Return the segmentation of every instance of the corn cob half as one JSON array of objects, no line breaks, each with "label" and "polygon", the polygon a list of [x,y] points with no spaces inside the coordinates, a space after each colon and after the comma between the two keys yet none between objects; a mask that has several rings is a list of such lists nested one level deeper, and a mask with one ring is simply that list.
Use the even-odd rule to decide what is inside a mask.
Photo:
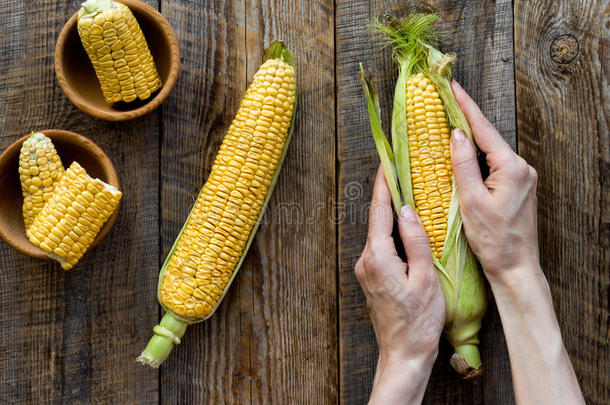
[{"label": "corn cob half", "polygon": [[265,61],[255,75],[225,136],[209,176],[197,199],[160,272],[158,290],[158,300],[166,312],[159,325],[152,328],[155,334],[137,361],[157,368],[167,357],[175,344],[179,344],[187,325],[202,321],[212,316],[228,289],[246,255],[277,179],[291,137],[296,105],[296,79],[292,55],[281,42],[274,41],[265,53]]},{"label": "corn cob half", "polygon": [[26,232],[29,239],[32,243],[45,251],[48,256],[58,261],[64,270],[70,270],[84,254],[91,245],[103,225],[112,214],[118,205],[122,194],[118,189],[99,180],[91,178],[77,162],[73,162],[58,182],[52,195]]},{"label": "corn cob half", "polygon": [[462,128],[472,141],[471,130],[451,91],[451,67],[455,59],[455,54],[444,55],[435,48],[435,32],[433,27],[438,15],[431,12],[416,12],[402,19],[389,19],[386,24],[377,22],[377,29],[388,36],[399,70],[394,99],[392,122],[392,147],[381,129],[380,110],[376,86],[371,73],[361,67],[360,76],[366,95],[371,127],[397,214],[404,204],[409,204],[418,212],[429,238],[434,261],[446,302],[445,335],[455,350],[450,364],[467,379],[482,373],[482,364],[478,348],[478,333],[487,304],[486,293],[476,259],[468,245],[462,226],[457,191],[451,168],[449,137],[451,128]]},{"label": "corn cob half", "polygon": [[23,196],[24,200],[22,210],[24,220],[25,228],[28,229],[45,204],[49,201],[52,195],[56,184],[63,174],[64,170],[61,160],[51,140],[42,133],[32,133],[28,139],[24,142],[20,152],[18,173],[19,172]]},{"label": "corn cob half", "polygon": [[111,104],[119,101],[131,102],[138,98],[145,101],[157,90],[162,86],[154,61],[143,33],[135,17],[127,6],[117,1],[109,0],[87,0],[82,6],[78,13],[77,29],[83,45],[92,63],[101,86],[102,93],[107,103]]}]

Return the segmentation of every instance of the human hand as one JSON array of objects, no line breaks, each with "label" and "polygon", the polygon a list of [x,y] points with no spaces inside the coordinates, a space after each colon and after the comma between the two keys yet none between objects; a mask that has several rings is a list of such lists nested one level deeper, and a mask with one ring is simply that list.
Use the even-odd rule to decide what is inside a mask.
[{"label": "human hand", "polygon": [[475,141],[485,154],[490,171],[489,177],[483,182],[474,149],[462,130],[455,130],[451,137],[451,155],[454,174],[459,192],[460,209],[467,238],[473,251],[479,259],[493,290],[505,334],[512,369],[516,403],[548,404],[563,403],[585,403],[563,342],[560,330],[555,316],[549,287],[540,266],[537,230],[536,199],[537,174],[535,170],[513,151],[496,130],[483,115],[475,103],[457,83],[453,81],[452,90],[472,129]]},{"label": "human hand", "polygon": [[371,399],[371,403],[395,403],[421,400],[438,350],[438,344],[445,320],[445,303],[434,266],[427,235],[415,211],[410,206],[403,207],[398,218],[398,228],[406,253],[408,263],[403,262],[398,255],[392,238],[393,214],[390,195],[381,166],[376,177],[370,210],[368,238],[363,252],[355,267],[355,274],[365,294],[380,353]]},{"label": "human hand", "polygon": [[478,258],[488,279],[492,284],[501,279],[507,280],[514,279],[516,269],[539,269],[539,255],[537,231],[536,193],[537,175],[535,169],[513,151],[461,86],[454,81],[451,88],[472,129],[476,144],[485,153],[490,172],[489,177],[483,182],[477,160],[476,152],[462,130],[454,130],[451,137],[451,154],[453,170],[459,193],[460,207],[466,236],[474,253]]}]

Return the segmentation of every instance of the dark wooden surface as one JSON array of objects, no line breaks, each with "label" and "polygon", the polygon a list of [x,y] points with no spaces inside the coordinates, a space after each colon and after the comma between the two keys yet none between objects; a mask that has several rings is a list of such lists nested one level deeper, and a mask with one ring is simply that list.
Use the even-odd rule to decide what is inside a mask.
[{"label": "dark wooden surface", "polygon": [[57,84],[53,68],[53,55],[56,39],[62,26],[78,7],[79,1],[4,1],[0,6],[0,146],[2,150],[19,137],[33,130],[49,128],[68,129],[89,137],[110,156],[118,171],[124,195],[116,223],[104,241],[86,255],[75,271],[65,272],[54,263],[30,259],[1,244],[0,302],[2,306],[0,344],[0,403],[113,403],[155,402],[159,394],[157,372],[138,366],[133,360],[149,337],[150,326],[157,320],[158,312],[155,297],[156,276],[159,260],[159,218],[158,201],[160,112],[124,124],[110,124],[90,118],[75,108],[64,95]]},{"label": "dark wooden surface", "polygon": [[540,180],[538,193],[540,246],[543,252],[542,265],[548,278],[565,344],[588,402],[592,404],[610,404],[609,312],[610,270],[610,92],[610,4],[604,0],[583,2],[515,1],[515,45],[518,140],[519,151],[538,171]]},{"label": "dark wooden surface", "polygon": [[[0,403],[365,403],[371,389],[377,351],[363,296],[352,272],[366,236],[367,206],[378,161],[370,133],[361,87],[356,75],[358,61],[373,69],[380,80],[384,128],[388,128],[396,72],[388,53],[365,27],[372,15],[400,11],[404,1],[290,0],[227,1],[163,0],[147,2],[159,7],[177,33],[182,52],[182,70],[174,91],[160,110],[140,119],[115,125],[92,119],[75,108],[60,91],[53,72],[53,49],[61,26],[77,8],[79,1],[8,1],[0,3],[0,150],[32,129],[61,128],[81,133],[99,144],[117,165],[124,194],[118,219],[108,237],[84,257],[77,269],[64,273],[57,264],[28,259],[0,242]],[[542,257],[566,344],[588,403],[608,404],[610,247],[609,34],[607,1],[480,1],[436,0],[444,28],[453,33],[443,48],[458,52],[455,75],[513,147],[537,168],[540,175],[539,211]],[[269,209],[245,263],[217,314],[210,321],[189,327],[184,340],[158,372],[138,365],[133,360],[145,345],[160,314],[155,295],[158,270],[208,174],[216,152],[249,81],[262,59],[262,50],[273,39],[284,39],[295,54],[300,95],[295,133]],[[481,335],[481,350],[487,373],[475,381],[461,382],[448,365],[449,347],[444,342],[426,394],[425,403],[513,404],[507,351],[496,309],[491,302]],[[579,52],[565,52],[575,38]]]},{"label": "dark wooden surface", "polygon": [[177,348],[160,372],[162,399],[167,403],[314,403],[320,400],[336,402],[336,307],[335,268],[336,262],[335,229],[329,221],[332,214],[331,200],[335,187],[334,99],[332,2],[322,0],[309,2],[275,1],[216,1],[209,4],[180,0],[163,2],[162,10],[176,31],[183,50],[183,72],[171,97],[164,107],[161,158],[161,230],[163,256],[169,250],[211,168],[213,159],[250,79],[262,62],[264,46],[276,38],[285,39],[297,61],[299,96],[295,130],[275,191],[248,256],[223,303],[214,317],[205,323],[189,327],[184,344]]}]

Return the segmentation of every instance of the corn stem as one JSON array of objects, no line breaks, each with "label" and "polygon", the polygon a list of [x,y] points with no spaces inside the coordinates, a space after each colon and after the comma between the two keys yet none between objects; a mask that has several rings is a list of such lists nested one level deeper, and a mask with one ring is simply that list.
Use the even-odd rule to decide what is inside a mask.
[{"label": "corn stem", "polygon": [[149,365],[154,368],[158,368],[163,361],[168,357],[174,345],[180,343],[188,325],[187,323],[177,318],[170,312],[166,312],[160,323],[153,328],[154,334],[143,352],[137,359],[138,362]]},{"label": "corn stem", "polygon": [[109,9],[112,7],[112,0],[88,0],[82,4],[82,6],[87,14],[91,14],[97,12],[95,11]]}]

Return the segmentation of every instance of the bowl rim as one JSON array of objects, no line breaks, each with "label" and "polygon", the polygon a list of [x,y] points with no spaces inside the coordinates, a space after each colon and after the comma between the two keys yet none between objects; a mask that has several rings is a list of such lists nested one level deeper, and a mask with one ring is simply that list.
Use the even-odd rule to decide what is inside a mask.
[{"label": "bowl rim", "polygon": [[82,102],[76,95],[76,91],[68,83],[63,66],[63,51],[68,36],[76,27],[78,11],[73,14],[63,27],[56,42],[54,53],[54,66],[58,82],[63,92],[74,105],[87,114],[96,118],[108,121],[123,121],[137,118],[154,110],[168,97],[176,82],[180,69],[180,51],[178,41],[175,32],[169,23],[161,13],[153,7],[139,0],[115,0],[127,5],[131,10],[135,9],[144,14],[153,17],[154,22],[160,26],[170,45],[170,70],[167,78],[158,94],[145,104],[132,110],[111,112],[101,110],[86,102]]},{"label": "bowl rim", "polygon": [[[67,143],[78,144],[96,156],[107,177],[107,183],[119,189],[120,191],[120,181],[116,169],[107,154],[96,144],[87,137],[71,131],[56,129],[46,129],[33,132],[40,132],[51,138],[61,138]],[[52,260],[42,249],[30,243],[26,244],[18,243],[23,239],[14,237],[10,230],[0,224],[0,236],[10,247],[27,256],[39,259],[48,260]],[[119,201],[119,205],[100,230],[88,250],[97,245],[108,233],[112,227],[118,215],[120,205]],[[32,134],[30,133],[16,140],[0,154],[0,162],[3,162],[16,153],[18,154],[24,141]]]}]

